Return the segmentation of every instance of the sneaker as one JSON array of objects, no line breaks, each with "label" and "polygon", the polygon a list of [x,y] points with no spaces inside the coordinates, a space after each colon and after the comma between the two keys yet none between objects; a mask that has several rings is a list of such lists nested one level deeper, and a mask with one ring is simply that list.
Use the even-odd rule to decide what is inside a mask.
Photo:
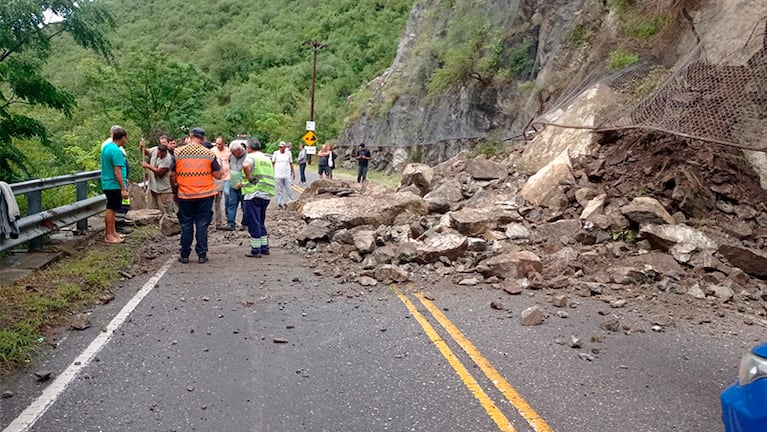
[{"label": "sneaker", "polygon": [[261,255],[263,254],[258,253],[254,253],[251,251],[245,254],[246,257],[257,258],[261,258]]},{"label": "sneaker", "polygon": [[179,257],[178,261],[183,264],[188,264],[190,262],[188,257]]},{"label": "sneaker", "polygon": [[233,225],[228,225],[222,228],[222,229],[226,231],[235,231],[235,226]]},{"label": "sneaker", "polygon": [[198,259],[198,263],[202,264],[208,262],[208,260],[209,260],[207,256],[200,256]]},{"label": "sneaker", "polygon": [[247,230],[247,226],[242,225],[239,227],[239,231],[245,231]]},{"label": "sneaker", "polygon": [[265,250],[261,250],[261,255],[270,255],[270,254],[269,250],[263,251]]}]

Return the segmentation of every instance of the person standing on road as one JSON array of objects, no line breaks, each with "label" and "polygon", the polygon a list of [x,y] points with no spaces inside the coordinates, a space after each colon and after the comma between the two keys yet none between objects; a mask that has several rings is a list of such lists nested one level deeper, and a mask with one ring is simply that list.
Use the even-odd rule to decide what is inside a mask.
[{"label": "person standing on road", "polygon": [[292,154],[286,150],[286,142],[280,141],[278,151],[273,153],[272,158],[272,162],[274,170],[274,176],[276,184],[276,188],[278,207],[283,208],[286,203],[294,200],[291,190],[291,181],[295,179],[294,167],[292,161]]},{"label": "person standing on road", "polygon": [[225,205],[228,199],[230,187],[230,160],[231,153],[222,136],[218,136],[212,149],[219,161],[222,171],[222,179],[216,181],[217,189],[218,193],[215,197],[214,204],[214,225],[216,229],[226,229],[224,222],[226,216],[225,209]]},{"label": "person standing on road", "polygon": [[123,238],[116,232],[115,214],[121,209],[123,200],[129,197],[126,180],[127,176],[126,159],[120,148],[127,142],[127,132],[119,126],[111,130],[111,139],[101,149],[101,183],[102,189],[107,199],[105,217],[105,242],[112,244],[124,242]]},{"label": "person standing on road", "polygon": [[150,156],[150,162],[141,161],[142,167],[149,170],[148,180],[151,197],[150,207],[159,209],[163,215],[168,213],[171,209],[172,195],[169,172],[172,161],[167,145],[162,143],[162,136],[160,145],[146,150],[143,139],[140,143],[140,150],[142,155]]},{"label": "person standing on road", "polygon": [[244,161],[247,156],[246,146],[241,140],[230,142],[229,149],[231,154],[229,159],[230,169],[230,190],[226,202],[226,209],[227,225],[225,229],[228,231],[234,231],[236,228],[235,220],[238,207],[242,204],[244,205],[241,188],[243,175],[242,172],[242,166]]},{"label": "person standing on road", "polygon": [[299,166],[300,176],[300,183],[305,186],[306,183],[306,177],[305,173],[307,162],[307,153],[304,145],[300,143],[299,152],[297,158],[297,162]]},{"label": "person standing on road", "polygon": [[368,168],[368,164],[371,159],[371,155],[370,151],[366,149],[365,143],[361,143],[359,146],[356,157],[358,165],[358,169],[357,182],[362,183],[366,181],[366,179]]},{"label": "person standing on road", "polygon": [[179,261],[184,264],[189,263],[192,241],[196,231],[196,241],[195,250],[198,256],[198,263],[204,263],[208,261],[208,228],[212,219],[212,207],[214,198],[217,193],[214,179],[221,179],[222,175],[221,168],[214,153],[202,145],[205,137],[205,130],[196,126],[190,132],[190,143],[177,148],[175,152],[175,162],[171,164],[171,184],[176,197],[179,210],[178,217],[181,228],[180,251]]},{"label": "person standing on road", "polygon": [[256,139],[250,139],[247,144],[248,148],[248,153],[243,165],[243,179],[241,183],[241,187],[244,198],[244,223],[247,227],[250,235],[250,250],[245,256],[259,258],[263,255],[269,255],[268,235],[265,223],[266,211],[271,198],[275,194],[274,169],[271,159],[261,152],[261,143]]},{"label": "person standing on road", "polygon": [[318,164],[318,173],[321,179],[330,178],[330,173],[331,175],[329,164],[328,166],[330,152],[328,144],[323,144],[320,150],[317,155],[319,159]]}]

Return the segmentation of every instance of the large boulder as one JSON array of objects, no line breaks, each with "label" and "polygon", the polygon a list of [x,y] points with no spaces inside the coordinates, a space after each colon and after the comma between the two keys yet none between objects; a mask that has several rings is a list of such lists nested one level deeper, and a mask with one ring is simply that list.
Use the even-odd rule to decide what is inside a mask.
[{"label": "large boulder", "polygon": [[521,193],[525,200],[536,206],[544,206],[556,211],[564,210],[568,203],[568,200],[562,189],[562,185],[571,184],[575,184],[570,158],[566,149],[560,155],[529,178],[522,190]]},{"label": "large boulder", "polygon": [[466,170],[471,177],[476,180],[488,180],[505,179],[508,175],[508,168],[506,165],[488,160],[482,156],[472,159],[466,161]]},{"label": "large boulder", "polygon": [[731,245],[721,245],[718,250],[727,260],[730,264],[741,269],[748,274],[763,278],[767,278],[767,254],[759,250],[754,249],[741,246]]},{"label": "large boulder", "polygon": [[589,219],[593,215],[598,214],[603,208],[607,199],[607,194],[600,194],[587,202],[580,216],[580,219],[585,220]]},{"label": "large boulder", "polygon": [[421,197],[431,191],[434,172],[432,168],[426,164],[416,163],[411,163],[406,165],[402,173],[401,180],[401,187],[406,187],[412,185],[416,186],[421,192]]},{"label": "large boulder", "polygon": [[376,235],[376,232],[372,230],[359,230],[353,233],[353,238],[354,246],[360,254],[365,255],[371,253],[375,249],[376,245],[375,239]]},{"label": "large boulder", "polygon": [[469,236],[479,236],[490,230],[496,229],[498,222],[497,214],[491,208],[471,208],[465,207],[457,211],[449,213],[451,226],[462,234]]},{"label": "large boulder", "polygon": [[479,264],[478,269],[487,276],[495,276],[506,279],[525,278],[536,272],[541,273],[543,269],[543,265],[540,258],[532,252],[523,251],[513,252],[496,256],[483,261]]},{"label": "large boulder", "polygon": [[698,250],[716,250],[717,244],[703,233],[693,228],[683,224],[675,225],[662,225],[648,224],[641,227],[639,233],[640,237],[649,241],[652,246],[657,249],[668,250],[679,244],[691,245]]},{"label": "large boulder", "polygon": [[630,220],[640,225],[647,224],[674,224],[675,221],[658,200],[650,197],[638,197],[633,199],[630,204],[621,207],[621,213]]},{"label": "large boulder", "polygon": [[139,209],[135,210],[131,210],[126,213],[126,218],[132,220],[137,226],[141,226],[157,224],[160,220],[163,214],[160,210],[154,209]]},{"label": "large boulder", "polygon": [[304,245],[310,241],[325,241],[329,239],[333,231],[332,224],[325,220],[314,220],[308,224],[296,235],[296,239],[300,245]]},{"label": "large boulder", "polygon": [[420,262],[433,262],[438,260],[443,256],[451,260],[461,257],[468,247],[468,240],[465,236],[455,233],[446,233],[428,238],[421,244],[417,246],[417,255]]},{"label": "large boulder", "polygon": [[423,198],[428,205],[430,213],[443,213],[449,211],[452,205],[463,200],[461,183],[453,179],[448,179],[435,189],[428,193]]},{"label": "large boulder", "polygon": [[376,227],[383,225],[391,225],[398,215],[408,212],[418,215],[428,215],[428,207],[421,197],[407,192],[398,192],[392,196],[348,197],[319,200],[305,203],[301,210],[301,215],[304,219],[313,220],[322,219],[333,223],[338,228],[349,228],[362,225],[369,225]]}]

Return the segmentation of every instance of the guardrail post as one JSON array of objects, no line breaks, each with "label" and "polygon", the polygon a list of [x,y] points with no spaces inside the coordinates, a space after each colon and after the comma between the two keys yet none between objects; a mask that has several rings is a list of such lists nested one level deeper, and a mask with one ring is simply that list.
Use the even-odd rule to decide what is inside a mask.
[{"label": "guardrail post", "polygon": [[[27,215],[31,215],[39,213],[42,211],[42,190],[37,190],[26,193],[28,207],[27,211]],[[43,245],[43,237],[39,237],[34,239],[29,242],[29,250],[38,250],[42,249]]]},{"label": "guardrail post", "polygon": [[[76,201],[81,201],[87,199],[88,189],[88,185],[87,180],[85,181],[76,183]],[[87,218],[77,222],[77,231],[81,234],[86,232],[88,228],[88,222]]]}]

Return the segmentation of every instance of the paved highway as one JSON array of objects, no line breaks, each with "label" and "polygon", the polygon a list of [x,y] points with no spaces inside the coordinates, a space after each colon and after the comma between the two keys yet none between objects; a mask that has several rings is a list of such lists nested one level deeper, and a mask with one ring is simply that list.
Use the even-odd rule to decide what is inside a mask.
[{"label": "paved highway", "polygon": [[[321,274],[326,267],[274,247],[272,255],[256,260],[244,257],[242,247],[219,243],[211,249],[210,263],[181,265],[172,257],[160,271],[127,280],[114,303],[94,310],[91,329],[69,334],[41,365],[6,378],[0,388],[16,392],[14,398],[0,399],[0,429],[6,432],[185,431],[524,431],[546,432],[683,431],[721,431],[718,393],[736,377],[739,355],[765,335],[763,326],[744,326],[736,313],[713,323],[693,324],[681,319],[661,333],[652,332],[648,320],[632,307],[617,310],[592,298],[575,298],[577,307],[564,309],[570,316],[560,319],[542,291],[513,296],[489,287],[460,287],[438,281],[366,288]],[[519,325],[520,311],[537,303],[551,314],[542,326],[526,327]],[[616,312],[630,332],[606,332],[599,325]],[[29,375],[39,369],[52,370],[54,379],[39,384]],[[569,347],[571,335],[582,338],[583,348]],[[508,310],[490,309],[491,301],[502,301]]]}]

